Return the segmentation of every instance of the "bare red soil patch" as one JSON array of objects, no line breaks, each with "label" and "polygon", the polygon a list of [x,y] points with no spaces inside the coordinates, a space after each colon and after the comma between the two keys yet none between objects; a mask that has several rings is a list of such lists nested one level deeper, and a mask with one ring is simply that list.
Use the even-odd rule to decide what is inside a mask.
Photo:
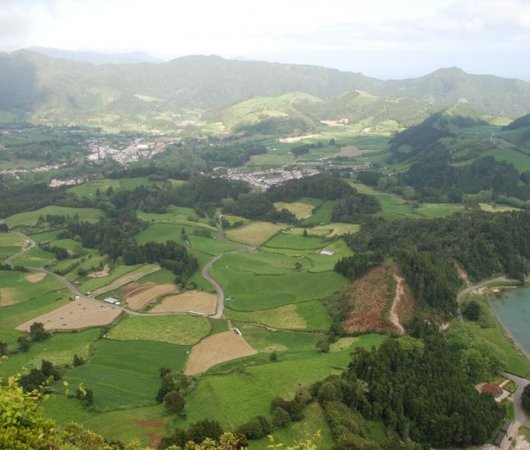
[{"label": "bare red soil patch", "polygon": [[134,420],[134,424],[142,428],[146,428],[150,430],[146,433],[149,439],[149,445],[156,448],[159,444],[161,440],[165,433],[165,427],[166,425],[164,419],[145,419],[141,420]]},{"label": "bare red soil patch", "polygon": [[382,266],[371,269],[366,275],[353,282],[351,286],[343,293],[345,300],[349,302],[351,308],[343,324],[344,329],[348,333],[353,333],[369,331],[387,331],[394,328],[389,323],[385,316],[394,297],[395,283],[393,279],[394,267]]}]

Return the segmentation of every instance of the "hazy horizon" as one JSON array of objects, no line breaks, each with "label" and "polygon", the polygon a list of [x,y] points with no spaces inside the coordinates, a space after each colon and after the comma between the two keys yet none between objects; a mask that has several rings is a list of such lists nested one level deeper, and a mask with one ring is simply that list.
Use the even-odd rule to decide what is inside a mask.
[{"label": "hazy horizon", "polygon": [[387,0],[358,1],[334,0],[331,4],[322,0],[290,1],[271,0],[266,7],[241,0],[218,2],[203,0],[184,5],[168,0],[154,0],[148,3],[138,0],[1,0],[0,5],[0,51],[10,52],[32,46],[36,46],[75,51],[114,53],[144,52],[164,61],[193,54],[206,55],[214,54],[226,58],[315,65],[362,73],[368,76],[383,79],[396,79],[421,76],[443,67],[458,67],[467,72],[530,80],[530,62],[522,56],[530,53],[530,3],[523,0],[507,0],[501,3],[491,0],[478,1],[472,0],[406,0],[398,2]]}]

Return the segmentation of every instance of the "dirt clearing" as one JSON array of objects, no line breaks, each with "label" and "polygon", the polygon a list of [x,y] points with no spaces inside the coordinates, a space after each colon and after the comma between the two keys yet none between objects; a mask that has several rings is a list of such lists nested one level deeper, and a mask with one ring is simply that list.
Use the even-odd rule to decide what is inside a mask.
[{"label": "dirt clearing", "polygon": [[393,275],[396,285],[394,300],[391,307],[390,311],[389,318],[391,322],[397,330],[400,335],[405,334],[405,330],[400,321],[399,316],[397,312],[400,305],[402,299],[405,294],[405,287],[404,289],[405,282],[404,278],[394,273]]},{"label": "dirt clearing", "polygon": [[369,331],[388,331],[391,326],[393,332],[393,327],[388,323],[385,317],[386,312],[394,296],[394,281],[393,279],[394,267],[389,267],[379,266],[371,270],[365,275],[352,283],[351,287],[345,291],[344,295],[349,298],[348,300],[351,308],[343,324],[343,326],[347,333],[355,333]]},{"label": "dirt clearing", "polygon": [[348,145],[350,146],[342,146],[340,152],[335,156],[348,157],[355,157],[360,156],[364,153],[361,150],[354,146]]},{"label": "dirt clearing", "polygon": [[204,339],[192,348],[184,373],[188,375],[193,375],[204,372],[213,366],[223,362],[247,356],[253,355],[257,353],[244,339],[244,338],[235,331],[231,330],[223,333],[215,334]]},{"label": "dirt clearing", "polygon": [[17,330],[27,332],[29,331],[31,325],[35,322],[43,323],[45,330],[68,330],[81,329],[110,324],[122,311],[114,306],[104,304],[100,304],[94,301],[79,300],[74,301],[43,315],[39,316],[16,327]]},{"label": "dirt clearing", "polygon": [[87,276],[91,278],[103,278],[109,276],[110,272],[108,264],[105,264],[105,265],[101,271],[98,271],[90,272]]},{"label": "dirt clearing", "polygon": [[165,284],[159,285],[152,283],[141,284],[137,283],[132,283],[124,289],[125,299],[126,303],[131,309],[138,310],[144,309],[150,303],[163,296],[177,291],[177,287],[173,284]]},{"label": "dirt clearing", "polygon": [[42,272],[35,272],[37,273],[32,273],[25,276],[25,279],[29,282],[33,283],[37,283],[41,281],[46,277],[46,273]]},{"label": "dirt clearing", "polygon": [[157,305],[150,310],[151,312],[162,313],[196,312],[207,315],[213,315],[216,311],[216,306],[217,298],[215,294],[198,291],[187,291],[181,294],[166,297]]},{"label": "dirt clearing", "polygon": [[279,138],[279,142],[282,143],[294,143],[307,139],[311,139],[321,137],[323,136],[319,134],[309,134],[307,135],[300,136],[294,137],[289,137]]},{"label": "dirt clearing", "polygon": [[118,278],[108,285],[101,288],[95,290],[93,293],[94,296],[98,296],[105,293],[112,291],[128,284],[152,273],[156,272],[161,269],[159,266],[149,265],[134,270]]}]

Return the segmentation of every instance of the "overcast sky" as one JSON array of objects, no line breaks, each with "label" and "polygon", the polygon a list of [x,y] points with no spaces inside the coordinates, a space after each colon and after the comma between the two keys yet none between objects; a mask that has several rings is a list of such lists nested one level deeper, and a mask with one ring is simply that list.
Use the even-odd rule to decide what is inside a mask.
[{"label": "overcast sky", "polygon": [[458,66],[471,73],[485,73],[530,80],[530,0],[260,0],[24,0],[0,0],[0,50],[11,51],[33,45],[73,50],[91,50],[109,52],[145,51],[164,60],[191,54],[216,54],[222,56],[320,65],[358,72],[381,78],[401,78],[421,75],[441,67]]}]

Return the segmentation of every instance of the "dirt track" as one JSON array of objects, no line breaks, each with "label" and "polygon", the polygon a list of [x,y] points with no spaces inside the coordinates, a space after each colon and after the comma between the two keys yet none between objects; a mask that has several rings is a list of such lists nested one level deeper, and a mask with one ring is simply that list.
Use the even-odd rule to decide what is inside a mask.
[{"label": "dirt track", "polygon": [[396,282],[396,287],[394,299],[391,309],[390,308],[389,318],[391,322],[396,328],[401,335],[405,334],[405,330],[400,321],[397,311],[399,307],[400,303],[402,299],[405,294],[404,284],[405,282],[404,278],[394,273],[393,277]]}]

